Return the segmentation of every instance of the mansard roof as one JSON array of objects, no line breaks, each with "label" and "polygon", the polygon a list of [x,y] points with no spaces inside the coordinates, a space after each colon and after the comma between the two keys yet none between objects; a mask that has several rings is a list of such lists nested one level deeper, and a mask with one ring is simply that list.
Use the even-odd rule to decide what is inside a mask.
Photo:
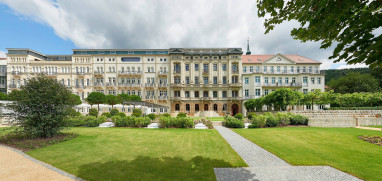
[{"label": "mansard roof", "polygon": [[268,60],[272,59],[273,57],[280,56],[284,57],[296,63],[297,64],[321,64],[321,62],[314,60],[298,55],[287,55],[278,54],[274,55],[242,55],[242,63],[245,64],[260,64],[265,62]]}]

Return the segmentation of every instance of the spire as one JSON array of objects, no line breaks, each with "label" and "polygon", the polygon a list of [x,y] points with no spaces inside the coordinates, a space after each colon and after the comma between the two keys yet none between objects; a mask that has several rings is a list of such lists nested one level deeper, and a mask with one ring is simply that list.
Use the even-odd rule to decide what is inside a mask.
[{"label": "spire", "polygon": [[247,43],[247,50],[246,55],[251,55],[251,52],[249,46],[249,38],[248,36]]}]

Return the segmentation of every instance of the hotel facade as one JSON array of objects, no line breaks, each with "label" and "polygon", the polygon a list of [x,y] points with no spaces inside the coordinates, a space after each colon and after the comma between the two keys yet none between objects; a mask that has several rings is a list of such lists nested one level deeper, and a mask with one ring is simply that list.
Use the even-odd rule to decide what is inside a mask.
[{"label": "hotel facade", "polygon": [[[241,48],[181,48],[159,49],[74,49],[72,55],[47,55],[28,49],[9,48],[7,55],[7,92],[17,89],[25,83],[27,79],[38,74],[43,74],[48,77],[53,78],[69,88],[83,100],[92,92],[98,92],[115,95],[123,93],[140,96],[143,101],[163,106],[154,113],[170,113],[174,115],[180,112],[186,113],[190,116],[205,117],[223,116],[227,114],[246,113],[242,103],[247,99],[254,98],[266,95],[280,87],[288,87],[303,92],[319,89],[324,90],[324,76],[319,69],[320,62],[296,55],[250,55],[249,50],[245,56]],[[132,110],[119,110],[128,113]],[[83,114],[89,110],[82,110]]]}]

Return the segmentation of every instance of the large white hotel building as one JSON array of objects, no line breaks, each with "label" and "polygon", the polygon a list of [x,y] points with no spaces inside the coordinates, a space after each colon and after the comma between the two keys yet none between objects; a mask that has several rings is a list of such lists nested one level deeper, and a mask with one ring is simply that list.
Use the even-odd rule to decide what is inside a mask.
[{"label": "large white hotel building", "polygon": [[[7,92],[20,88],[27,79],[40,73],[57,80],[69,88],[83,100],[92,92],[101,92],[107,95],[111,94],[115,95],[123,93],[141,96],[142,101],[158,104],[168,108],[162,108],[156,113],[163,113],[167,112],[175,115],[180,112],[184,112],[191,116],[222,116],[227,114],[246,113],[242,103],[247,99],[255,98],[266,95],[280,87],[288,87],[305,93],[314,89],[320,89],[324,92],[324,75],[320,73],[320,62],[296,55],[250,55],[249,49],[244,56],[241,48],[181,48],[159,49],[74,49],[72,55],[46,55],[29,49],[9,48],[7,55]],[[129,113],[128,109],[122,111]]]}]

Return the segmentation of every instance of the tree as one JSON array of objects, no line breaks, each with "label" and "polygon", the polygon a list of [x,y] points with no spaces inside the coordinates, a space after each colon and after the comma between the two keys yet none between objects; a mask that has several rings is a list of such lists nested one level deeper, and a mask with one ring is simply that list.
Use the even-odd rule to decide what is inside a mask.
[{"label": "tree", "polygon": [[252,112],[256,110],[257,111],[262,111],[262,109],[265,103],[265,99],[264,97],[260,97],[256,99],[251,99],[245,102],[244,104],[245,108],[249,111],[247,112]]},{"label": "tree", "polygon": [[111,109],[110,113],[112,117],[113,116],[114,116],[118,114],[119,112],[119,110],[117,109]]},{"label": "tree", "polygon": [[92,107],[89,111],[89,116],[91,116],[98,117],[98,115],[99,113],[97,109],[93,108]]},{"label": "tree", "polygon": [[129,101],[141,101],[141,97],[137,95],[130,95],[129,97]]},{"label": "tree", "polygon": [[267,105],[268,103],[268,106],[271,102],[274,105],[277,110],[286,110],[286,106],[289,105],[295,105],[297,102],[301,97],[301,93],[296,91],[292,91],[291,89],[285,88],[280,88],[282,89],[277,89],[277,90],[267,95],[265,99]]},{"label": "tree", "polygon": [[1,92],[0,93],[0,100],[8,100],[8,95]]},{"label": "tree", "polygon": [[276,25],[286,21],[296,20],[300,23],[300,27],[294,28],[291,32],[291,36],[304,42],[311,41],[321,41],[321,48],[329,48],[333,43],[337,44],[332,54],[329,58],[337,62],[343,60],[349,64],[364,63],[373,67],[378,66],[382,66],[382,52],[380,48],[382,45],[382,34],[378,34],[373,31],[381,27],[382,11],[382,3],[376,0],[372,1],[333,0],[310,1],[302,0],[294,0],[290,1],[282,0],[275,1],[267,0],[258,0],[258,17],[271,17],[266,19],[264,24],[266,29],[265,33],[269,33]]},{"label": "tree", "polygon": [[329,88],[335,92],[345,94],[345,93],[364,92],[376,92],[380,90],[378,80],[369,74],[351,73],[347,74],[347,75],[340,78],[336,80],[331,80],[328,84]]},{"label": "tree", "polygon": [[80,98],[80,96],[73,94],[71,94],[70,97],[70,101],[74,102],[73,103],[73,105],[78,105],[82,104],[82,102]]},{"label": "tree", "polygon": [[107,95],[106,98],[106,102],[107,104],[112,106],[112,108],[113,110],[113,106],[119,103],[120,101],[118,97],[113,95]]},{"label": "tree", "polygon": [[302,102],[306,105],[310,105],[312,106],[312,110],[315,108],[313,108],[314,106],[313,105],[318,102],[318,101],[321,97],[321,90],[319,89],[315,89],[308,93],[303,95]]},{"label": "tree", "polygon": [[28,136],[45,138],[54,136],[62,130],[65,125],[64,121],[70,112],[74,105],[74,103],[71,99],[71,91],[61,84],[56,80],[48,78],[42,75],[27,80],[25,85],[20,87],[20,91],[13,91],[13,95],[17,93],[18,97],[13,97],[14,103],[8,106],[14,113],[13,115],[18,125],[23,128],[22,132]]},{"label": "tree", "polygon": [[99,92],[91,92],[85,100],[86,101],[91,105],[97,104],[98,106],[98,112],[99,110],[99,104],[102,104],[106,102],[106,98],[104,94]]},{"label": "tree", "polygon": [[124,104],[125,106],[124,102],[126,101],[129,101],[129,95],[127,94],[118,94],[117,96],[123,106],[123,110],[124,108]]}]

